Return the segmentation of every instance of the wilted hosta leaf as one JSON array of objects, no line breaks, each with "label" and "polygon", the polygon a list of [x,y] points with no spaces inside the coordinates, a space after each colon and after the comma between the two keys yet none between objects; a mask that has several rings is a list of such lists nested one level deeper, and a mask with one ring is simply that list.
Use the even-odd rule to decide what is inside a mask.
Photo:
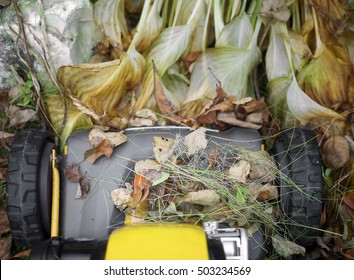
[{"label": "wilted hosta leaf", "polygon": [[250,169],[251,167],[248,161],[244,160],[240,160],[229,168],[228,173],[229,177],[234,179],[239,182],[244,183],[248,182],[247,181],[247,178],[250,172]]},{"label": "wilted hosta leaf", "polygon": [[[71,134],[72,132],[85,129],[92,128],[93,124],[90,118],[84,114],[83,114],[77,109],[73,105],[70,100],[67,100],[67,109],[66,116],[65,121],[66,119],[65,125],[62,130],[60,134],[60,146],[62,150],[67,139]],[[47,106],[51,121],[54,128],[57,133],[59,133],[61,128],[64,117],[65,112],[64,105],[61,99],[58,95],[49,95],[46,99]]]},{"label": "wilted hosta leaf", "polygon": [[294,76],[293,79],[288,89],[287,94],[287,103],[290,109],[294,116],[300,120],[304,125],[314,120],[321,121],[327,121],[331,122],[336,121],[342,121],[346,118],[332,110],[322,106],[317,103],[312,99],[304,92],[300,88]]},{"label": "wilted hosta leaf", "polygon": [[175,140],[170,138],[159,137],[155,136],[153,139],[153,150],[156,161],[163,162],[171,160],[173,161],[175,156],[174,157]]},{"label": "wilted hosta leaf", "polygon": [[305,255],[306,251],[304,247],[300,246],[293,242],[289,241],[277,234],[273,236],[272,237],[272,243],[273,247],[276,251],[278,253],[282,256],[286,258],[292,255],[297,254]]},{"label": "wilted hosta leaf", "polygon": [[184,53],[188,47],[193,29],[190,25],[186,25],[184,26],[179,26],[167,28],[162,31],[153,43],[148,54],[147,53],[146,60],[147,64],[145,70],[145,74],[141,91],[141,94],[137,101],[135,108],[137,109],[141,109],[146,106],[147,103],[152,96],[154,91],[154,77],[152,61],[154,61],[156,67],[161,76],[163,76],[167,69],[177,61]]},{"label": "wilted hosta leaf", "polygon": [[200,205],[209,206],[216,205],[220,200],[220,196],[215,192],[217,191],[213,190],[205,189],[207,190],[202,190],[195,192],[190,192],[186,194],[182,200],[182,201]]},{"label": "wilted hosta leaf", "polygon": [[207,147],[208,142],[206,138],[206,128],[202,127],[201,127],[196,130],[188,134],[184,139],[184,143],[187,148],[187,152],[189,156],[194,155]]},{"label": "wilted hosta leaf", "polygon": [[215,97],[215,87],[216,81],[213,72],[221,83],[223,88],[228,94],[236,97],[236,99],[241,99],[249,94],[247,87],[247,83],[248,77],[252,70],[261,60],[261,51],[256,47],[245,50],[234,48],[225,48],[209,49],[199,57],[194,67],[191,78],[191,82],[187,97],[184,103],[185,114],[187,118],[199,115],[200,110],[212,99]]},{"label": "wilted hosta leaf", "polygon": [[107,139],[110,143],[113,148],[127,141],[127,137],[128,136],[124,135],[124,131],[116,132],[105,132],[99,129],[95,128],[90,131],[89,136],[89,141],[92,147],[94,148],[98,146],[103,140]]},{"label": "wilted hosta leaf", "polygon": [[344,166],[346,162],[350,159],[350,149],[348,141],[342,136],[332,136],[324,143],[323,148],[323,160],[327,167],[332,168],[330,169],[336,170]]},{"label": "wilted hosta leaf", "polygon": [[83,178],[82,174],[80,172],[80,164],[72,164],[68,166],[64,169],[64,176],[71,182],[79,182],[81,178]]},{"label": "wilted hosta leaf", "polygon": [[112,117],[118,116],[117,107],[124,96],[129,90],[133,89],[140,83],[143,76],[143,72],[145,67],[145,59],[132,47],[128,53],[122,53],[120,60],[116,60],[108,62],[96,64],[85,64],[70,66],[65,66],[60,68],[58,74],[58,80],[66,91],[77,98],[87,107],[96,110],[97,114],[102,116],[107,114]]},{"label": "wilted hosta leaf", "polygon": [[97,159],[103,155],[105,155],[109,159],[113,151],[113,148],[111,143],[108,139],[104,139],[101,143],[94,148],[89,150],[85,152],[84,157],[90,164],[94,164]]}]

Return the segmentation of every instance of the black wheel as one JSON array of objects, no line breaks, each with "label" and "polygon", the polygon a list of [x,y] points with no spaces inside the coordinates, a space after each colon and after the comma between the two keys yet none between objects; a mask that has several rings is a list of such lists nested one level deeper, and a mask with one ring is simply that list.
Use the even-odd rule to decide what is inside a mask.
[{"label": "black wheel", "polygon": [[51,151],[55,146],[48,132],[40,130],[28,130],[17,133],[11,147],[9,157],[7,181],[7,208],[11,229],[12,236],[21,244],[26,245],[32,245],[49,237],[50,229],[51,205],[51,170],[50,166]]},{"label": "black wheel", "polygon": [[279,182],[281,214],[285,229],[284,233],[288,238],[292,238],[297,244],[307,247],[313,245],[315,238],[321,236],[320,225],[320,220],[322,212],[323,181],[322,178],[322,166],[320,152],[315,135],[311,130],[297,128],[283,132],[279,140],[274,147],[274,158],[282,175]]}]

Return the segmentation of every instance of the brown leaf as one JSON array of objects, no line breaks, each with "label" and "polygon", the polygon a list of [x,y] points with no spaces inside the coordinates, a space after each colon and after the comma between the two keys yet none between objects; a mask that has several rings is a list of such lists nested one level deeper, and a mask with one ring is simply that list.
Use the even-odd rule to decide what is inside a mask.
[{"label": "brown leaf", "polygon": [[74,164],[67,166],[64,170],[64,176],[71,182],[79,182],[81,178],[83,178],[82,174],[80,172],[80,165],[78,164]]},{"label": "brown leaf", "polygon": [[10,122],[8,126],[9,128],[20,124],[26,123],[35,119],[37,115],[37,112],[33,110],[29,109],[26,109],[22,110],[18,107],[13,105],[11,107],[10,105],[9,114]]},{"label": "brown leaf", "polygon": [[11,144],[11,143],[13,140],[15,135],[11,133],[3,132],[5,131],[0,131],[0,145],[6,145]]},{"label": "brown leaf", "polygon": [[242,111],[243,111],[249,114],[250,113],[258,111],[261,111],[266,108],[266,105],[263,96],[261,99],[257,100],[253,99],[248,102],[245,103],[238,106],[237,110]]},{"label": "brown leaf", "polygon": [[255,129],[257,130],[261,128],[262,126],[263,125],[259,125],[244,121],[239,120],[235,118],[227,117],[225,117],[218,115],[217,120],[218,120],[225,123],[235,126],[243,127],[248,128]]},{"label": "brown leaf", "polygon": [[77,192],[75,198],[76,199],[85,199],[87,196],[89,192],[90,188],[88,182],[86,178],[80,178]]},{"label": "brown leaf", "polygon": [[348,141],[342,136],[332,136],[324,143],[323,148],[323,160],[326,166],[334,170],[337,170],[345,165],[345,164],[350,158],[350,149]]},{"label": "brown leaf", "polygon": [[185,57],[183,59],[184,67],[187,69],[189,69],[190,65],[194,63],[199,57],[202,53],[201,51],[198,51],[190,53]]},{"label": "brown leaf", "polygon": [[320,221],[320,225],[322,226],[326,224],[327,220],[327,206],[325,205],[321,215]]},{"label": "brown leaf", "polygon": [[164,92],[162,85],[161,79],[157,69],[154,63],[153,62],[154,80],[154,94],[156,101],[156,103],[159,109],[164,116],[172,121],[177,123],[181,123],[183,120],[183,118],[175,114],[174,111],[175,111],[171,103],[167,98]]},{"label": "brown leaf", "polygon": [[12,259],[17,259],[30,257],[29,256],[31,252],[31,249],[29,249],[18,253],[15,255],[10,258]]},{"label": "brown leaf", "polygon": [[228,171],[228,175],[229,177],[234,179],[239,182],[244,183],[246,183],[248,175],[249,175],[251,166],[249,162],[245,160],[241,160],[231,166]]},{"label": "brown leaf", "polygon": [[160,162],[170,161],[174,161],[175,159],[174,151],[175,147],[175,140],[171,138],[159,137],[155,136],[153,139],[153,149],[154,155],[156,160]]},{"label": "brown leaf", "polygon": [[9,259],[11,255],[12,239],[11,235],[9,234],[6,235],[1,237],[0,240],[0,259],[3,260]]},{"label": "brown leaf", "polygon": [[0,182],[6,180],[7,170],[7,168],[0,168]]},{"label": "brown leaf", "polygon": [[10,232],[10,226],[8,218],[7,211],[2,211],[4,210],[0,211],[0,237],[3,234]]},{"label": "brown leaf", "polygon": [[8,94],[9,90],[0,90],[0,108],[2,111],[6,111],[9,105],[9,96]]},{"label": "brown leaf", "polygon": [[345,257],[350,260],[354,260],[354,248],[347,250],[344,251],[343,248],[340,248],[340,253]]},{"label": "brown leaf", "polygon": [[184,143],[187,148],[187,153],[189,156],[195,154],[201,150],[205,149],[207,147],[208,141],[206,138],[206,128],[202,127],[201,127],[196,130],[188,134],[184,139]]},{"label": "brown leaf", "polygon": [[0,165],[6,165],[8,163],[8,159],[6,158],[0,158]]},{"label": "brown leaf", "polygon": [[343,199],[343,202],[349,207],[354,210],[354,199],[348,194],[346,194]]},{"label": "brown leaf", "polygon": [[94,164],[97,159],[103,155],[105,155],[109,159],[113,151],[113,148],[109,140],[108,139],[104,139],[98,146],[85,152],[84,157],[90,164]]},{"label": "brown leaf", "polygon": [[203,124],[211,124],[215,123],[217,116],[217,112],[215,111],[208,111],[202,115],[198,116],[196,120],[197,120],[198,123]]},{"label": "brown leaf", "polygon": [[152,110],[144,108],[135,112],[134,112],[133,116],[129,119],[129,126],[137,127],[146,126],[154,126],[158,120],[156,115]]},{"label": "brown leaf", "polygon": [[92,147],[95,148],[105,139],[107,139],[110,143],[112,147],[115,147],[127,141],[127,137],[128,136],[124,135],[124,131],[116,132],[110,132],[102,131],[104,130],[97,128],[95,128],[90,131],[89,136],[89,141]]}]

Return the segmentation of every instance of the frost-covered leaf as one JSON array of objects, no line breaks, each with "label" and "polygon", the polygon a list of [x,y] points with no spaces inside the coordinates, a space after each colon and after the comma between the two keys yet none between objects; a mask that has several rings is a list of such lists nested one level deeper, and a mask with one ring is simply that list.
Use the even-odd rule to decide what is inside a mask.
[{"label": "frost-covered leaf", "polygon": [[300,246],[293,242],[289,241],[277,234],[276,234],[270,239],[272,239],[272,243],[273,247],[276,251],[278,253],[282,256],[286,258],[292,255],[297,254],[305,255],[306,251],[304,247]]},{"label": "frost-covered leaf", "polygon": [[116,132],[107,132],[100,130],[102,129],[95,128],[90,131],[89,136],[89,141],[92,147],[94,148],[98,146],[103,140],[107,139],[113,148],[127,141],[127,137],[124,133],[124,131]]},{"label": "frost-covered leaf", "polygon": [[246,183],[247,182],[247,178],[250,172],[251,167],[249,162],[245,160],[241,160],[229,167],[228,173],[229,177],[236,180],[237,181],[242,183]]},{"label": "frost-covered leaf", "polygon": [[213,190],[205,189],[206,190],[202,190],[195,192],[190,192],[185,195],[182,200],[182,201],[200,205],[209,206],[216,205],[219,201],[220,203],[220,196],[215,192],[217,191]]},{"label": "frost-covered leaf", "polygon": [[184,139],[184,143],[187,148],[187,153],[189,156],[194,155],[207,147],[208,141],[206,138],[206,128],[202,127],[201,127],[196,130],[188,134]]}]

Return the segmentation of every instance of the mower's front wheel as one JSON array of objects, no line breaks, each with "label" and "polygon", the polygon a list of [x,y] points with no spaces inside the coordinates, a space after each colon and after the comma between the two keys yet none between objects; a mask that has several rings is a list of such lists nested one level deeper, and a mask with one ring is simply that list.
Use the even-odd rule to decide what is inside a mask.
[{"label": "mower's front wheel", "polygon": [[49,237],[50,230],[51,204],[51,178],[52,178],[50,165],[51,151],[55,146],[48,132],[41,130],[28,130],[17,133],[11,147],[9,157],[7,181],[7,208],[11,229],[12,236],[22,245],[32,245]]}]

